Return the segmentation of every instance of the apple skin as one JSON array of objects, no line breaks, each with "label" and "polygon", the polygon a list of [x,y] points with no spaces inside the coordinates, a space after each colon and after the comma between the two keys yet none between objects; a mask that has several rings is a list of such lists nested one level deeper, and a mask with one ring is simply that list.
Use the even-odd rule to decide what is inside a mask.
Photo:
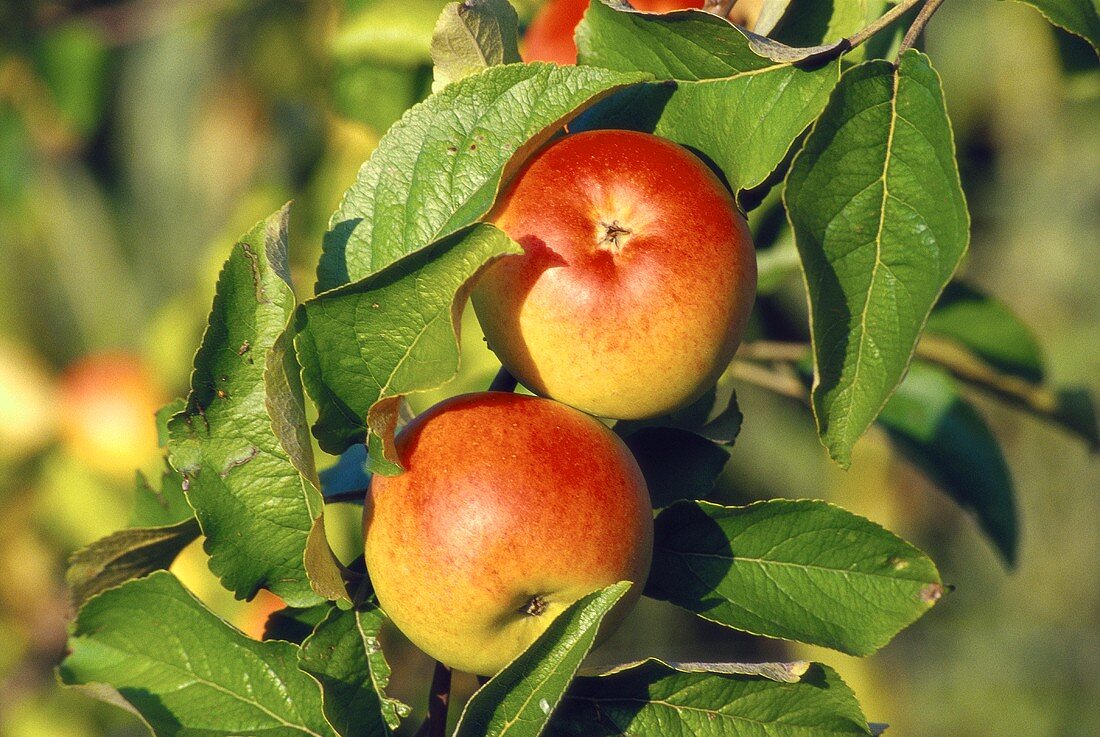
[{"label": "apple skin", "polygon": [[[575,29],[589,6],[589,0],[549,0],[541,8],[528,27],[523,37],[521,55],[524,61],[547,61],[564,65],[577,64],[577,50],[574,37]],[[703,7],[703,0],[632,0],[631,4],[638,10],[652,12],[666,12],[679,9]]]},{"label": "apple skin", "polygon": [[750,314],[756,290],[755,253],[748,227],[726,188],[701,160],[679,145],[645,133],[606,130],[580,133],[559,138],[535,154],[508,186],[489,218],[524,248],[524,254],[501,259],[486,269],[473,291],[473,304],[489,345],[507,369],[528,389],[599,416],[621,419],[645,419],[669,413],[693,401],[714,384],[735,353]]},{"label": "apple skin", "polygon": [[653,525],[649,495],[637,463],[621,440],[598,420],[553,401],[502,392],[486,392],[447,399],[417,417],[397,436],[397,450],[406,471],[395,477],[374,476],[364,506],[365,560],[379,603],[400,630],[423,651],[452,668],[481,675],[493,675],[531,644],[566,607],[591,592],[625,579],[635,583],[603,621],[600,637],[610,633],[639,597],[651,564]]}]

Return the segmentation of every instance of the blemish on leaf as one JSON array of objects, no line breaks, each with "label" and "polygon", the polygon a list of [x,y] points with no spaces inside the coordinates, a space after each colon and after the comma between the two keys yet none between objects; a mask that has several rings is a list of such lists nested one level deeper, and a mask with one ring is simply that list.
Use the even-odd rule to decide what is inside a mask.
[{"label": "blemish on leaf", "polygon": [[258,455],[260,449],[255,446],[251,446],[246,454],[239,458],[230,460],[218,475],[224,480],[232,469],[245,465]]},{"label": "blemish on leaf", "polygon": [[241,243],[242,250],[249,262],[254,285],[257,302],[265,304],[270,301],[266,295],[261,276],[259,260],[255,252],[248,243]]},{"label": "blemish on leaf", "polygon": [[539,702],[539,707],[543,712],[545,714],[550,715],[551,707],[547,699],[543,698]]},{"label": "blemish on leaf", "polygon": [[944,588],[941,584],[935,583],[931,583],[922,588],[920,595],[922,601],[930,605],[935,604],[942,596],[944,592]]},{"label": "blemish on leaf", "polygon": [[895,571],[901,571],[908,567],[910,564],[909,560],[896,556],[891,556],[886,563]]}]

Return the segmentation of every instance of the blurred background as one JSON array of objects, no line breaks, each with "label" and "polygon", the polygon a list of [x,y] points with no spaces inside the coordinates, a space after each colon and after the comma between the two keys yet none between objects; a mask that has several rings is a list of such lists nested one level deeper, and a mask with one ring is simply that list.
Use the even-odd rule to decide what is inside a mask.
[{"label": "blurred background", "polygon": [[[152,412],[184,391],[219,267],[237,235],[292,198],[291,245],[298,292],[308,297],[326,219],[387,126],[431,88],[428,41],[443,0],[192,1],[54,2],[2,0],[0,15],[0,737],[84,737],[140,735],[143,729],[129,715],[57,688],[52,670],[62,656],[69,608],[62,575],[70,552],[127,523],[137,468],[156,478],[162,464]],[[978,405],[1003,442],[1016,483],[1024,537],[1016,570],[1005,570],[973,523],[872,431],[859,445],[851,472],[830,465],[802,406],[748,385],[733,384],[747,420],[714,498],[735,502],[774,496],[826,498],[880,522],[929,552],[956,591],[880,653],[866,660],[736,636],[650,601],[594,658],[606,662],[656,655],[675,660],[812,657],[836,665],[860,698],[870,720],[891,723],[891,736],[1092,737],[1100,733],[1100,464],[1077,439],[990,401]],[[943,78],[973,220],[973,241],[965,276],[1009,305],[1040,336],[1054,382],[1100,390],[1100,297],[1095,266],[1100,229],[1100,72],[1089,46],[1050,27],[1032,8],[993,0],[948,0],[932,22],[925,45]],[[258,637],[275,597],[237,602],[208,573],[200,546],[192,546],[172,568],[199,597],[243,631]],[[440,392],[415,398],[418,409],[447,394],[483,388],[497,367],[470,315],[465,321],[464,375]],[[395,694],[422,710],[430,663],[389,631]],[[766,300],[761,309],[804,324],[801,282],[795,277]],[[348,557],[356,544],[358,507],[336,504],[329,509],[337,550]],[[523,0],[517,7],[525,25],[536,15],[539,0]],[[475,684],[461,677],[455,687],[467,694]]]}]

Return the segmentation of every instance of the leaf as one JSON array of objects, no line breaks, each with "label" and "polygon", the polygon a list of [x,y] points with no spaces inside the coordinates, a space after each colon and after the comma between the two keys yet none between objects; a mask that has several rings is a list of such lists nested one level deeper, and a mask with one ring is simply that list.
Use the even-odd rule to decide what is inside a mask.
[{"label": "leaf", "polygon": [[1003,304],[962,282],[956,281],[948,284],[928,319],[925,332],[948,338],[958,343],[997,370],[1036,383],[1043,382],[1045,371],[1042,351],[1032,332]]},{"label": "leaf", "polygon": [[[720,663],[657,661],[671,669],[683,673],[702,673],[757,676],[781,683],[797,683],[813,664],[807,661],[750,663],[720,662]],[[587,676],[605,676],[637,668],[655,659],[649,659],[617,665],[582,668],[578,675]]]},{"label": "leaf", "polygon": [[502,180],[578,111],[615,90],[646,79],[644,75],[541,64],[518,64],[493,67],[451,85],[410,110],[385,136],[332,217],[319,264],[317,292],[323,292],[376,273],[397,260],[479,221],[491,208]]},{"label": "leaf", "polygon": [[1034,7],[1050,22],[1088,41],[1096,51],[1100,54],[1100,4],[1093,0],[1019,0]]},{"label": "leaf", "polygon": [[535,642],[477,691],[464,708],[454,733],[454,737],[535,737],[541,733],[581,663],[594,644],[599,627],[604,617],[629,588],[629,582],[620,582],[582,598],[561,613]]},{"label": "leaf", "polygon": [[131,581],[89,600],[77,616],[69,642],[69,654],[58,669],[63,684],[83,686],[97,697],[135,711],[158,737],[263,735],[267,737],[338,737],[322,716],[320,691],[315,681],[295,667],[298,648],[286,642],[255,642],[213,615],[168,572],[156,572],[145,578]]},{"label": "leaf", "polygon": [[260,223],[235,246],[220,275],[207,330],[196,357],[187,407],[169,421],[169,453],[173,466],[183,474],[188,500],[195,510],[204,535],[211,569],[237,597],[249,598],[261,587],[267,587],[291,606],[308,606],[320,602],[307,576],[303,561],[309,533],[324,510],[304,432],[303,401],[283,333],[295,304],[286,263],[286,230],[288,210],[284,209]]},{"label": "leaf", "polygon": [[913,364],[907,377],[878,417],[891,439],[956,502],[975,515],[981,527],[1009,565],[1015,564],[1018,541],[1018,527],[1012,478],[999,443],[989,428],[970,404],[960,397],[953,381],[945,372],[922,363]]},{"label": "leaf", "polygon": [[299,316],[297,342],[303,365],[303,380],[320,413],[313,431],[325,451],[337,454],[363,439],[369,422],[371,430],[369,459],[372,471],[395,473],[398,469],[392,438],[400,395],[439,387],[456,375],[459,363],[458,323],[472,279],[487,262],[505,254],[521,252],[518,246],[492,225],[478,225],[412,255],[380,273],[305,302]]},{"label": "leaf", "polygon": [[74,552],[70,558],[65,577],[73,607],[77,609],[94,596],[127,581],[170,566],[180,552],[200,535],[199,524],[193,516],[177,523],[158,527],[132,528],[120,530]]},{"label": "leaf", "polygon": [[681,499],[702,499],[710,494],[729,457],[729,451],[721,446],[732,445],[739,431],[743,417],[732,392],[724,404],[717,400],[717,392],[713,388],[697,401],[670,415],[642,421],[618,421],[613,428],[624,440],[639,464],[645,478],[653,506],[658,509]]},{"label": "leaf", "polygon": [[408,707],[384,694],[389,682],[390,670],[378,641],[378,634],[386,617],[376,606],[371,605],[362,611],[333,609],[302,645],[299,655],[299,667],[316,678],[322,687],[324,711],[329,721],[343,737],[364,737],[388,735],[399,726],[400,718],[409,715]]},{"label": "leaf", "polygon": [[737,27],[709,13],[689,11],[658,15],[615,10],[594,0],[576,33],[581,63],[621,71],[643,71],[654,75],[659,82],[642,86],[612,98],[582,118],[579,127],[624,127],[651,132],[701,152],[718,166],[735,194],[762,183],[783,160],[795,140],[820,113],[839,75],[839,60],[812,67],[774,61],[755,52],[749,37]]},{"label": "leaf", "polygon": [[644,427],[625,436],[624,441],[637,461],[645,479],[653,508],[661,508],[682,499],[702,499],[710,494],[729,457],[729,451],[709,440],[688,430],[672,427]]},{"label": "leaf", "polygon": [[335,606],[327,601],[326,603],[305,608],[287,607],[276,611],[269,615],[265,624],[263,635],[263,640],[281,640],[297,644],[302,643],[329,614]]},{"label": "leaf", "polygon": [[902,55],[899,69],[880,61],[867,62],[847,71],[791,167],[784,196],[802,262],[810,306],[815,373],[812,401],[819,434],[833,459],[845,468],[850,464],[852,447],[880,411],[902,379],[928,314],[968,248],[969,220],[957,170],[953,139],[937,76],[922,53],[911,50]]},{"label": "leaf", "polygon": [[[817,0],[790,0],[781,4],[785,6],[781,20],[769,35],[784,43],[799,47],[808,47],[837,45],[843,40],[861,30],[882,15],[889,5],[897,4],[890,0],[847,0],[824,3]],[[877,47],[881,52],[881,40],[891,34],[883,29],[861,46],[846,52],[845,59],[849,64],[880,55],[869,50],[869,47]],[[892,27],[906,27],[903,23],[895,22]],[[763,33],[758,22],[756,32]]]},{"label": "leaf", "polygon": [[465,0],[450,3],[444,8],[436,24],[431,43],[431,55],[434,66],[433,93],[447,85],[491,66],[521,62],[518,46],[518,15],[508,0]]},{"label": "leaf", "polygon": [[885,645],[897,632],[917,619],[937,601],[944,591],[934,564],[923,553],[873,522],[821,501],[776,499],[740,507],[726,507],[706,502],[680,502],[661,512],[656,518],[653,564],[645,594],[690,610],[709,620],[747,632],[825,646],[851,654],[866,655]]},{"label": "leaf", "polygon": [[176,524],[194,517],[194,512],[187,501],[183,488],[183,477],[165,464],[166,468],[161,476],[160,489],[154,489],[149,483],[144,474],[139,471],[136,475],[136,484],[134,500],[134,506],[129,527],[158,527]]},{"label": "leaf", "polygon": [[763,737],[817,737],[872,734],[853,694],[832,668],[810,663],[795,681],[783,684],[759,675],[679,669],[652,658],[634,666],[600,676],[577,678],[552,721],[550,733],[556,737],[595,737],[689,735],[696,737],[725,737],[729,735],[751,735]]}]

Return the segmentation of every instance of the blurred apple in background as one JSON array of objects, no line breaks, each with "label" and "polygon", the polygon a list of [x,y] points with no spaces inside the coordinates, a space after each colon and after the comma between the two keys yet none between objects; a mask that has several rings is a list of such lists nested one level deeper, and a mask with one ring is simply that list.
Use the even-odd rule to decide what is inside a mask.
[{"label": "blurred apple in background", "polygon": [[142,467],[160,458],[154,413],[167,401],[166,392],[157,383],[140,358],[130,354],[118,352],[94,354],[83,357],[66,369],[61,380],[58,411],[62,441],[69,452],[92,468],[105,474],[122,478],[131,476],[136,468]]},{"label": "blurred apple in background", "polygon": [[57,426],[56,397],[57,391],[54,380],[43,362],[24,347],[6,340],[0,340],[0,459],[7,460],[24,458],[40,448],[53,437]]}]

